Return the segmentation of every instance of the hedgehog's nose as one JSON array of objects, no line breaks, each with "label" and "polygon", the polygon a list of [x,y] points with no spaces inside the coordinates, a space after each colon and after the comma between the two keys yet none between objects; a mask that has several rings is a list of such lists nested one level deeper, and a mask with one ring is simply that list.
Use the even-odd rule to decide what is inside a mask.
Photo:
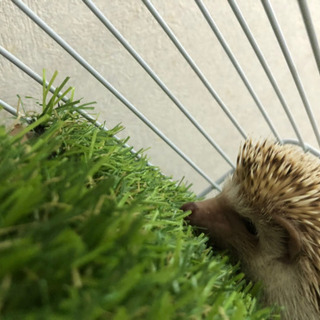
[{"label": "hedgehog's nose", "polygon": [[195,212],[198,208],[197,204],[193,202],[188,202],[190,203],[187,203],[183,205],[182,205],[180,209],[186,212],[187,211],[191,211],[191,214],[189,216],[185,217],[186,220],[190,220],[190,218]]}]

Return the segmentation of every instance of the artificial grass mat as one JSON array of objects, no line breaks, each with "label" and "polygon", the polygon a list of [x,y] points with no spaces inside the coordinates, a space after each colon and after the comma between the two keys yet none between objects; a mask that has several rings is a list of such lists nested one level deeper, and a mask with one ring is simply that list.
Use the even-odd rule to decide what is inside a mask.
[{"label": "artificial grass mat", "polygon": [[[219,255],[206,246],[206,236],[194,236],[191,227],[186,225],[183,219],[187,214],[178,209],[184,203],[195,199],[195,195],[186,187],[161,174],[159,169],[148,165],[142,150],[137,157],[123,142],[113,138],[120,126],[107,132],[90,124],[74,111],[77,101],[64,103],[54,94],[50,101],[44,87],[43,111],[25,130],[14,136],[9,135],[4,128],[0,128],[0,319],[26,319],[160,319],[268,319],[272,310],[259,307],[256,296],[258,289],[245,282],[241,273],[227,262],[227,258]],[[26,142],[21,141],[24,134],[32,129],[33,134]]]}]

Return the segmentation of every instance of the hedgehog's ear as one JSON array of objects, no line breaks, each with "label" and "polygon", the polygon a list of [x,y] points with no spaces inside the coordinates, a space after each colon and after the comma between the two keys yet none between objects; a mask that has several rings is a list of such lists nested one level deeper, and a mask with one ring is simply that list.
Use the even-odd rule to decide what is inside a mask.
[{"label": "hedgehog's ear", "polygon": [[284,218],[279,216],[275,216],[274,221],[279,225],[286,231],[287,235],[288,236],[286,246],[287,244],[287,252],[286,256],[283,257],[283,261],[287,263],[293,263],[298,257],[301,251],[301,239],[298,232],[292,222],[287,219]]}]

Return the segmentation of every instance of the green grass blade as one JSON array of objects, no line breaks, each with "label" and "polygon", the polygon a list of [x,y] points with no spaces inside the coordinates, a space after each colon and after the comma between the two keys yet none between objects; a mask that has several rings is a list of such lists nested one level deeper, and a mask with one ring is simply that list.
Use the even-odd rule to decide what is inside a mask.
[{"label": "green grass blade", "polygon": [[58,74],[58,73],[56,70],[54,73],[48,84],[49,85],[46,85],[45,70],[44,68],[43,70],[43,97],[42,102],[43,100],[42,107],[42,114],[45,114],[47,111],[49,107],[47,104],[47,96],[50,91],[50,89]]}]

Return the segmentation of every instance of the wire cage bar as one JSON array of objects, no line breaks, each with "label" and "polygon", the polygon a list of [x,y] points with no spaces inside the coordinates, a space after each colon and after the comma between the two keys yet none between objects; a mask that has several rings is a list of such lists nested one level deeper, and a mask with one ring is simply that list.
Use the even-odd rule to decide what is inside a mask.
[{"label": "wire cage bar", "polygon": [[252,33],[242,14],[240,9],[236,2],[232,0],[228,0],[229,4],[233,11],[241,27],[253,49],[270,82],[273,88],[276,93],[281,104],[293,128],[301,146],[306,151],[306,147],[303,141],[303,139],[296,123],[287,103],[283,95],[280,90],[275,78],[272,73],[263,54]]},{"label": "wire cage bar", "polygon": [[[229,168],[217,179],[213,179],[210,174],[201,169],[192,158],[179,147],[164,133],[123,94],[80,54],[62,37],[32,10],[27,4],[20,0],[11,0],[31,21],[37,25],[58,44],[124,105],[140,120],[148,127],[206,181],[209,185],[198,195],[204,197],[213,190],[221,191],[221,185],[226,178],[234,170],[235,165],[226,151],[207,131],[205,127],[197,120],[197,116],[192,113],[165,82],[126,38],[115,26],[103,11],[91,0],[82,0],[85,5],[104,26],[117,40],[163,92],[181,112],[201,135],[219,155]],[[233,13],[259,62],[284,111],[297,139],[290,137],[282,138],[263,103],[247,75],[245,70],[241,65],[227,40],[204,1],[200,0],[194,0],[199,13],[212,31],[250,95],[268,127],[278,142],[282,144],[288,143],[298,145],[306,152],[310,152],[319,157],[320,153],[318,149],[313,147],[304,140],[296,120],[269,64],[237,2],[233,0],[228,0],[229,7]],[[168,37],[186,63],[191,69],[237,131],[240,138],[246,139],[248,135],[243,127],[206,76],[199,66],[163,17],[156,6],[149,0],[142,0],[143,4],[150,14]],[[268,0],[261,0],[262,6],[290,71],[313,131],[316,141],[320,147],[320,136],[317,121],[290,51],[273,8]],[[307,2],[303,0],[297,1],[317,66],[320,73],[320,52],[315,29]],[[4,46],[0,46],[0,55],[41,85],[43,81],[41,76],[17,57]],[[79,110],[80,115],[98,127],[107,130],[105,126],[85,111]],[[17,110],[5,101],[0,99],[0,105],[11,114],[17,116]],[[55,88],[51,86],[50,91],[54,92]],[[68,97],[63,97],[63,101],[67,101]]]},{"label": "wire cage bar", "polygon": [[262,3],[278,41],[291,73],[296,85],[312,126],[315,135],[319,146],[320,146],[320,137],[318,127],[315,121],[315,118],[313,113],[302,83],[290,52],[276,17],[271,5],[269,1],[262,0]]},{"label": "wire cage bar", "polygon": [[315,30],[310,13],[306,0],[299,0],[298,2],[303,19],[308,35],[313,51],[319,72],[320,72],[320,51],[318,42]]}]

